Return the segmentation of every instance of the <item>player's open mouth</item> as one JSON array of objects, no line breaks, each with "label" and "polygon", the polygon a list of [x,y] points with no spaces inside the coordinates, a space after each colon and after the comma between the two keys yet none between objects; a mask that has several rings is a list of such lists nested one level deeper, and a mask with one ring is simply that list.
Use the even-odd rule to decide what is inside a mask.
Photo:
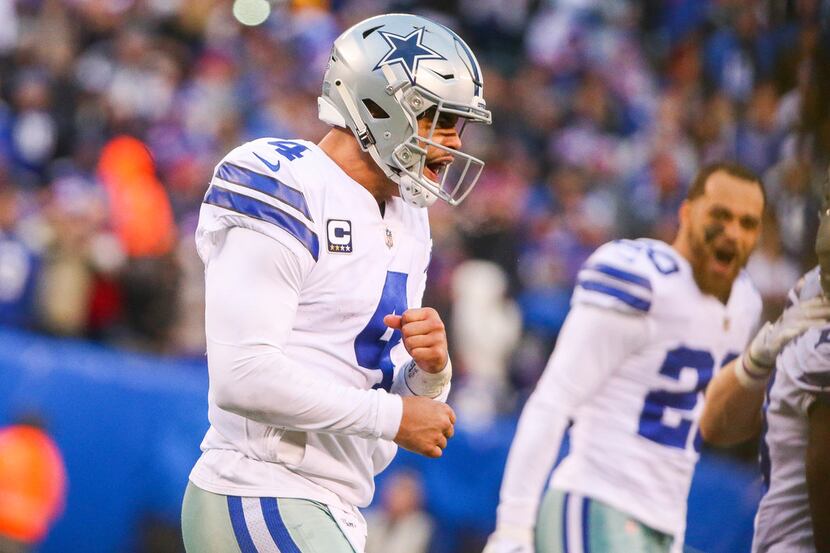
[{"label": "player's open mouth", "polygon": [[714,257],[717,265],[723,269],[729,268],[734,260],[737,256],[737,252],[732,249],[726,248],[715,248],[714,253]]},{"label": "player's open mouth", "polygon": [[442,158],[442,159],[430,162],[426,164],[424,171],[425,176],[429,179],[435,182],[439,182],[440,176],[452,160],[448,158]]}]

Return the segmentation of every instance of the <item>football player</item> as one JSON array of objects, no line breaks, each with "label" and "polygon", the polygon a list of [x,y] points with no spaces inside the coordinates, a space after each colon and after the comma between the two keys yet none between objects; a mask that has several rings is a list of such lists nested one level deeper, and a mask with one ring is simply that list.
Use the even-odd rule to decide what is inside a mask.
[{"label": "football player", "polygon": [[484,162],[460,150],[462,122],[491,122],[484,101],[481,69],[467,45],[451,29],[413,15],[381,15],[356,24],[335,40],[318,103],[320,118],[333,127],[320,143],[272,138],[257,139],[230,152],[217,166],[202,206],[195,240],[206,269],[206,326],[210,388],[208,398],[210,427],[201,445],[203,453],[192,471],[183,504],[182,522],[185,545],[189,553],[264,552],[363,552],[366,530],[359,508],[370,504],[374,489],[373,477],[389,464],[398,445],[429,457],[439,457],[453,433],[454,414],[446,404],[451,372],[444,326],[435,310],[421,307],[431,243],[426,207],[438,199],[456,205],[472,190]]},{"label": "football player", "polygon": [[[776,322],[766,324],[732,371],[724,371],[715,378],[706,393],[707,401],[701,421],[701,433],[706,440],[717,445],[730,445],[747,439],[763,429],[760,448],[761,465],[766,490],[757,513],[752,551],[760,553],[813,553],[830,551],[830,404],[830,307],[826,299],[830,291],[830,211],[825,209],[821,217],[816,244],[819,266],[808,272],[790,292],[788,306]],[[792,339],[777,357],[778,345]]]},{"label": "football player", "polygon": [[[679,211],[679,231],[672,245],[651,239],[621,240],[606,244],[591,255],[579,273],[569,313],[545,372],[524,408],[510,452],[501,489],[496,528],[485,549],[487,553],[667,552],[682,547],[688,491],[699,452],[698,425],[704,389],[716,371],[742,353],[760,316],[761,300],[743,268],[758,239],[765,200],[762,184],[756,176],[741,166],[722,162],[701,169]],[[543,498],[544,487],[570,421],[570,452],[552,474]]]}]

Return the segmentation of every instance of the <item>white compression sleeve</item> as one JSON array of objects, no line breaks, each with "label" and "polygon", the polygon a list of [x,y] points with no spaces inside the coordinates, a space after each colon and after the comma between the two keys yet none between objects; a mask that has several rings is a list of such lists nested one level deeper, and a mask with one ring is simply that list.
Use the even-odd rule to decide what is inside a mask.
[{"label": "white compression sleeve", "polygon": [[618,368],[627,356],[648,341],[648,320],[643,316],[627,314],[588,305],[576,304],[569,314],[560,334],[557,345],[537,386],[523,410],[508,458],[501,489],[497,518],[497,529],[529,533],[535,525],[536,513],[549,473],[558,453],[569,419],[580,405],[601,387]]},{"label": "white compression sleeve", "polygon": [[233,228],[227,232],[224,242],[206,266],[206,328],[211,392],[218,407],[256,421],[293,430],[327,432],[393,439],[399,427],[402,414],[401,398],[381,390],[365,390],[346,386],[309,375],[297,360],[289,358],[282,349],[291,331],[298,304],[303,272],[303,263],[289,248],[270,238],[247,229]]}]

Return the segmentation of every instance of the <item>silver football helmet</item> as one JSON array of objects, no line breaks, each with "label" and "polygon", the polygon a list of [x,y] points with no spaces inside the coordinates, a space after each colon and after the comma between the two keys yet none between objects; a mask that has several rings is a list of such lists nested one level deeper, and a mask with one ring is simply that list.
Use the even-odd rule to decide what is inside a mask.
[{"label": "silver football helmet", "polygon": [[[318,103],[320,119],[328,124],[351,129],[361,146],[390,179],[399,185],[402,199],[423,208],[440,198],[455,206],[469,194],[481,174],[485,162],[469,154],[444,146],[433,139],[437,130],[461,122],[457,129],[460,134],[466,122],[491,123],[491,116],[483,98],[483,79],[478,62],[466,43],[448,28],[419,16],[404,14],[388,14],[370,18],[353,26],[335,40]],[[431,125],[425,136],[419,136],[419,118],[431,118]],[[443,153],[435,163],[427,162],[428,147],[438,148]]]}]

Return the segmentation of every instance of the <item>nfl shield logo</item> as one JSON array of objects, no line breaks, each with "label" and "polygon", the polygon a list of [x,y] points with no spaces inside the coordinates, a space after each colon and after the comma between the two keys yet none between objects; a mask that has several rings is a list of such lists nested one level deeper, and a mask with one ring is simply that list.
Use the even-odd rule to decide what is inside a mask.
[{"label": "nfl shield logo", "polygon": [[385,240],[387,247],[391,249],[394,246],[392,232],[387,228],[385,232],[386,235]]}]

